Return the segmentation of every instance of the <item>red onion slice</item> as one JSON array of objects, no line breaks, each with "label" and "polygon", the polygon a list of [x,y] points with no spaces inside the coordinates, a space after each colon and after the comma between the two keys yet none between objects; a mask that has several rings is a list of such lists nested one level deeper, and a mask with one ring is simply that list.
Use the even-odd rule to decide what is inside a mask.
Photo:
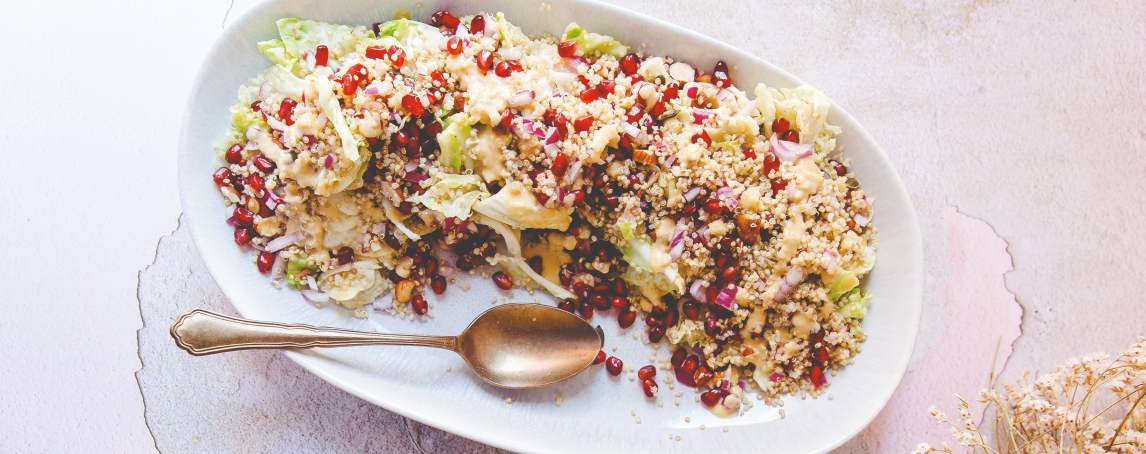
[{"label": "red onion slice", "polygon": [[588,62],[585,58],[579,57],[569,57],[565,59],[565,64],[574,72],[579,73],[583,73],[588,70],[589,66]]},{"label": "red onion slice", "polygon": [[308,289],[304,289],[300,292],[307,301],[316,303],[320,303],[329,301],[329,297],[324,293]]},{"label": "red onion slice", "polygon": [[266,100],[270,95],[272,91],[270,81],[265,81],[260,85],[259,94],[260,100]]},{"label": "red onion slice", "polygon": [[778,381],[784,377],[784,375],[780,373],[776,372],[770,374],[768,378],[770,381],[774,382]]},{"label": "red onion slice", "polygon": [[553,158],[561,151],[559,146],[555,143],[549,143],[544,146],[543,149],[549,158]]},{"label": "red onion slice", "polygon": [[866,227],[870,222],[870,218],[862,214],[856,214],[853,219],[858,225]]},{"label": "red onion slice", "polygon": [[267,252],[276,252],[304,238],[303,232],[297,231],[286,235],[281,236],[270,241],[266,244]]},{"label": "red onion slice", "polygon": [[698,196],[701,191],[701,186],[694,186],[686,191],[683,196],[686,202],[692,202]]},{"label": "red onion slice", "polygon": [[418,182],[424,181],[428,179],[427,176],[417,172],[407,172],[403,178],[405,180],[417,183]]},{"label": "red onion slice", "polygon": [[559,139],[558,128],[554,127],[549,129],[549,130],[545,137],[545,144],[548,145],[555,144]]},{"label": "red onion slice", "polygon": [[779,140],[778,134],[773,134],[770,143],[772,152],[777,158],[787,162],[794,162],[811,155],[812,153],[813,144],[801,144]]},{"label": "red onion slice", "polygon": [[670,245],[674,247],[679,243],[683,243],[683,239],[685,230],[684,226],[681,224],[677,224],[676,228],[671,236]]},{"label": "red onion slice", "polygon": [[698,279],[693,282],[690,287],[689,292],[692,297],[701,303],[708,303],[707,298],[705,282]]},{"label": "red onion slice", "polygon": [[313,275],[307,275],[305,279],[311,289],[318,290],[318,287],[315,279]]},{"label": "red onion slice", "polygon": [[286,265],[286,257],[282,254],[277,254],[270,273],[271,277],[277,280],[283,275]]},{"label": "red onion slice", "polygon": [[382,296],[381,296],[375,300],[372,304],[374,312],[379,313],[386,312],[394,307],[394,299],[392,294],[388,293]]},{"label": "red onion slice", "polygon": [[719,102],[723,106],[731,107],[735,105],[736,97],[735,93],[730,90],[723,88],[717,92],[716,97]]},{"label": "red onion slice", "polygon": [[569,167],[564,177],[564,183],[572,185],[578,177],[580,170],[582,166],[582,161],[576,159]]},{"label": "red onion slice", "polygon": [[378,95],[380,92],[381,85],[379,81],[374,81],[367,86],[364,90],[364,94],[369,95]]},{"label": "red onion slice", "polygon": [[758,99],[753,99],[743,108],[735,114],[734,113],[734,117],[738,117],[751,116],[752,112],[756,110],[758,103]]},{"label": "red onion slice", "polygon": [[325,159],[324,164],[325,168],[330,169],[332,166],[334,162],[333,156],[331,155],[327,155]]},{"label": "red onion slice", "polygon": [[804,276],[803,270],[797,267],[792,267],[786,275],[782,279],[778,290],[773,299],[774,302],[778,303],[783,301],[799,283],[803,280]]},{"label": "red onion slice", "polygon": [[664,167],[669,168],[671,168],[673,164],[674,164],[677,157],[676,153],[672,153],[674,154],[671,154],[666,158],[664,163]]},{"label": "red onion slice", "polygon": [[531,91],[523,91],[516,94],[507,99],[507,103],[510,107],[514,107],[514,108],[523,106],[531,102],[535,99],[535,92],[530,90]]},{"label": "red onion slice", "polygon": [[623,131],[631,136],[636,137],[641,134],[641,130],[635,126],[627,122],[622,122],[620,126]]},{"label": "red onion slice", "polygon": [[415,161],[410,161],[405,164],[404,169],[407,172],[411,172],[415,170],[419,167],[419,163]]},{"label": "red onion slice", "polygon": [[682,256],[684,249],[685,243],[681,241],[672,246],[669,254],[672,262],[676,262]]},{"label": "red onion slice", "polygon": [[282,122],[272,117],[268,116],[266,119],[267,123],[275,130],[282,132],[286,130],[287,126]]},{"label": "red onion slice", "polygon": [[500,33],[500,26],[495,18],[491,17],[487,15],[483,15],[484,23],[485,25],[482,31],[483,36],[491,38],[494,37]]},{"label": "red onion slice", "polygon": [[716,297],[714,303],[731,310],[734,310],[736,306],[734,300],[739,288],[731,283],[724,288],[720,292]]},{"label": "red onion slice", "polygon": [[715,110],[700,108],[693,108],[691,112],[694,122],[695,123],[702,123],[709,118],[715,114]]},{"label": "red onion slice", "polygon": [[232,205],[225,208],[225,214],[227,215],[226,219],[226,223],[229,225],[234,226],[234,215],[237,205]]}]

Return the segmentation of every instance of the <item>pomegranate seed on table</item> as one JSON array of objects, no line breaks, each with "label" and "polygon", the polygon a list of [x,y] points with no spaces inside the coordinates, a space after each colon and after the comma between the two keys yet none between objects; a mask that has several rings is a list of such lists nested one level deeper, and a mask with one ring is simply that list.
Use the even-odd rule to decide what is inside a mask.
[{"label": "pomegranate seed on table", "polygon": [[256,261],[257,269],[262,273],[268,273],[271,269],[274,263],[276,256],[276,252],[261,252]]},{"label": "pomegranate seed on table", "polygon": [[435,294],[441,295],[446,291],[447,283],[445,277],[441,275],[434,275],[431,279],[431,288]]},{"label": "pomegranate seed on table", "polygon": [[611,306],[609,299],[604,296],[599,294],[594,294],[590,299],[590,301],[597,310],[603,311],[608,310]]},{"label": "pomegranate seed on table", "polygon": [[603,351],[599,351],[599,352],[592,363],[592,365],[596,365],[605,362],[607,357],[606,353]]},{"label": "pomegranate seed on table", "polygon": [[712,407],[718,404],[723,396],[719,390],[711,390],[705,392],[700,395],[701,400],[703,404],[709,407]]},{"label": "pomegranate seed on table", "polygon": [[823,368],[819,365],[814,365],[810,368],[809,375],[809,379],[816,389],[818,389],[826,383],[826,379],[823,375]]},{"label": "pomegranate seed on table", "polygon": [[696,370],[693,374],[694,383],[696,387],[702,387],[711,381],[714,375],[707,365],[702,364],[697,366]]},{"label": "pomegranate seed on table", "polygon": [[212,177],[215,183],[219,186],[223,186],[228,184],[233,178],[233,174],[228,168],[222,167],[215,172]]},{"label": "pomegranate seed on table", "polygon": [[327,46],[323,45],[319,45],[316,49],[315,54],[315,66],[326,66],[328,62],[329,56],[329,50]]},{"label": "pomegranate seed on table", "polygon": [[249,244],[253,237],[253,235],[250,229],[245,227],[239,227],[241,228],[236,228],[234,236],[236,243],[240,245],[245,245]]},{"label": "pomegranate seed on table", "polygon": [[616,376],[620,374],[623,366],[623,362],[618,358],[611,356],[606,360],[606,368],[610,375]]},{"label": "pomegranate seed on table", "polygon": [[641,380],[647,380],[655,377],[656,373],[656,367],[652,365],[647,365],[638,370],[637,375]]},{"label": "pomegranate seed on table", "polygon": [[512,280],[506,273],[502,271],[498,271],[493,274],[492,278],[497,287],[503,290],[510,290],[514,285]]},{"label": "pomegranate seed on table", "polygon": [[678,347],[671,357],[670,362],[674,368],[680,368],[683,364],[687,355],[687,351],[682,347]]},{"label": "pomegranate seed on table", "polygon": [[426,273],[424,274],[432,276],[438,274],[439,264],[438,259],[434,257],[427,258],[425,267]]},{"label": "pomegranate seed on table", "polygon": [[582,301],[578,306],[578,311],[582,318],[588,320],[593,317],[594,309],[593,305],[587,301]]},{"label": "pomegranate seed on table", "polygon": [[570,58],[575,56],[578,49],[578,43],[574,41],[564,41],[557,45],[558,54],[564,58]]},{"label": "pomegranate seed on table", "polygon": [[447,11],[441,10],[433,13],[430,18],[429,25],[436,27],[440,27],[444,25],[444,21],[443,19],[446,14],[450,14]]},{"label": "pomegranate seed on table", "polygon": [[659,343],[663,338],[665,334],[665,328],[660,326],[653,326],[649,328],[648,333],[650,343]]},{"label": "pomegranate seed on table", "polygon": [[645,379],[642,383],[642,387],[644,392],[646,396],[651,398],[656,396],[658,394],[659,388],[655,380],[651,379]]},{"label": "pomegranate seed on table", "polygon": [[411,306],[416,314],[421,315],[425,315],[428,311],[428,304],[423,295],[419,293],[415,293],[410,300]]},{"label": "pomegranate seed on table", "polygon": [[636,317],[636,313],[627,307],[618,314],[618,323],[621,329],[625,329],[629,328],[634,324]]},{"label": "pomegranate seed on table", "polygon": [[664,321],[659,317],[650,313],[645,320],[647,325],[651,327],[656,326],[664,326]]},{"label": "pomegranate seed on table", "polygon": [[479,35],[482,34],[485,28],[485,15],[475,15],[471,21],[469,28],[470,33]]},{"label": "pomegranate seed on table", "polygon": [[463,48],[463,43],[461,38],[455,36],[449,39],[447,43],[447,51],[452,55],[458,55],[462,52]]},{"label": "pomegranate seed on table", "polygon": [[628,306],[628,301],[625,297],[619,296],[614,296],[611,301],[611,306],[615,308],[623,308]]},{"label": "pomegranate seed on table", "polygon": [[232,164],[240,164],[244,161],[242,156],[243,146],[240,144],[233,144],[227,151],[225,154],[225,159],[227,163]]},{"label": "pomegranate seed on table", "polygon": [[691,377],[695,372],[699,366],[699,357],[694,354],[689,356],[682,362],[681,369],[684,370]]},{"label": "pomegranate seed on table", "polygon": [[576,312],[576,303],[571,300],[561,300],[557,305],[558,308],[567,312],[572,313]]}]

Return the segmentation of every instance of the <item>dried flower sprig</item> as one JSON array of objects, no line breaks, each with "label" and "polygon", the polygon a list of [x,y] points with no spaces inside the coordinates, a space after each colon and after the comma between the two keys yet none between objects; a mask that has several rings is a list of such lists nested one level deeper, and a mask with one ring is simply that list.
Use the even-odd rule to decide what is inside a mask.
[{"label": "dried flower sprig", "polygon": [[[981,390],[981,402],[987,403],[987,411],[994,414],[994,446],[989,445],[986,437],[970,413],[968,402],[958,395],[958,421],[952,421],[933,406],[929,411],[937,421],[949,425],[957,441],[970,452],[982,451],[989,454],[1086,452],[1146,453],[1146,337],[1140,337],[1135,344],[1111,362],[1106,355],[1094,354],[1071,360],[1053,372],[1041,376],[1036,373],[1031,381],[1029,372],[1024,372],[1022,380],[1014,385],[996,385],[992,374],[990,389]],[[912,453],[954,453],[946,444],[936,447],[922,442]],[[1091,413],[1092,405],[1100,411]]]}]

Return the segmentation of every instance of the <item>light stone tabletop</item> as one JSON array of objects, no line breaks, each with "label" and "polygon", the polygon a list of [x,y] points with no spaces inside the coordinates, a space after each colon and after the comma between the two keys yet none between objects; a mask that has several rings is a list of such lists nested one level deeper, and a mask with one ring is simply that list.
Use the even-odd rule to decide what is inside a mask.
[{"label": "light stone tabletop", "polygon": [[[1095,351],[1118,352],[1146,333],[1146,300],[1138,288],[1146,269],[1142,228],[1146,223],[1146,4],[1140,1],[1046,2],[1035,0],[706,2],[635,0],[616,4],[700,32],[760,56],[821,89],[858,119],[882,146],[903,179],[919,216],[924,242],[926,274],[923,321],[911,368],[889,406],[869,428],[838,452],[906,452],[918,443],[951,440],[927,415],[929,404],[952,410],[956,395],[973,396],[984,386],[997,345],[1002,381],[1014,381],[1023,370],[1048,369],[1068,358]],[[254,3],[246,0],[174,3],[123,0],[108,2],[52,2],[5,4],[5,70],[0,76],[0,132],[4,138],[0,214],[0,269],[10,291],[0,315],[0,424],[0,452],[490,452],[499,450],[397,416],[325,383],[279,353],[262,351],[193,358],[175,348],[166,331],[175,315],[196,306],[235,314],[204,268],[181,219],[174,178],[177,128],[193,74],[221,28]]]}]

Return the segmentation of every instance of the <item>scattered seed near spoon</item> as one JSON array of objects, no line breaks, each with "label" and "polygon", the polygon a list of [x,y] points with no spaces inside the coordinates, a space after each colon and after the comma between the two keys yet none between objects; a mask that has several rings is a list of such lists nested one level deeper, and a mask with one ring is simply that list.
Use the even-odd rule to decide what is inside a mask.
[{"label": "scattered seed near spoon", "polygon": [[492,385],[511,389],[534,388],[554,384],[573,377],[591,364],[603,346],[603,333],[578,316],[553,307],[530,304],[506,304],[489,309],[478,317],[459,336],[437,336],[370,333],[344,329],[297,325],[239,319],[197,308],[179,316],[171,327],[171,334],[179,347],[197,356],[237,350],[330,347],[370,345],[398,345],[443,348],[458,353],[478,376]]}]

